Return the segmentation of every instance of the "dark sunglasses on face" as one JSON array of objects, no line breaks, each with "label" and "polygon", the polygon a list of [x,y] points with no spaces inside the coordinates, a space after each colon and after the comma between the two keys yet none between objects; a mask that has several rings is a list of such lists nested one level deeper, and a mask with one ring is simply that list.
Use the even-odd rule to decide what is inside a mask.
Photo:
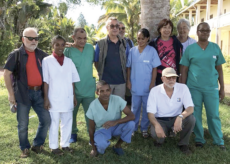
[{"label": "dark sunglasses on face", "polygon": [[34,41],[32,40],[38,41],[39,39],[39,37],[32,37],[22,36],[25,37],[30,41]]},{"label": "dark sunglasses on face", "polygon": [[120,27],[119,30],[122,30],[120,29],[125,30],[125,27]]},{"label": "dark sunglasses on face", "polygon": [[111,24],[110,27],[112,29],[117,28],[118,30],[119,26],[118,24],[116,25],[115,25]]},{"label": "dark sunglasses on face", "polygon": [[210,30],[198,30],[199,32],[204,33],[210,33],[212,31]]}]

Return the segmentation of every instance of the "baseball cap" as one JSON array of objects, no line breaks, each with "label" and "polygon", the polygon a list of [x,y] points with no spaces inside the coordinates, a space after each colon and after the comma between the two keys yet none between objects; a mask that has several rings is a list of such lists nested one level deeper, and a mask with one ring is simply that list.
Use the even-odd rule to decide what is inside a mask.
[{"label": "baseball cap", "polygon": [[165,68],[162,72],[162,76],[168,77],[177,76],[178,78],[178,75],[177,75],[175,70],[173,68],[169,67]]}]

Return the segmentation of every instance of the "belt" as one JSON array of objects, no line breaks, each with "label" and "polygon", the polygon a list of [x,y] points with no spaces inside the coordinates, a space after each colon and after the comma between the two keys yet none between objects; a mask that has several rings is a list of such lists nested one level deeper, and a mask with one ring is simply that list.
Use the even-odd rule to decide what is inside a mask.
[{"label": "belt", "polygon": [[28,89],[32,90],[37,91],[41,89],[41,86],[28,86]]},{"label": "belt", "polygon": [[173,117],[157,117],[156,119],[160,120],[169,121],[175,118],[177,116]]}]

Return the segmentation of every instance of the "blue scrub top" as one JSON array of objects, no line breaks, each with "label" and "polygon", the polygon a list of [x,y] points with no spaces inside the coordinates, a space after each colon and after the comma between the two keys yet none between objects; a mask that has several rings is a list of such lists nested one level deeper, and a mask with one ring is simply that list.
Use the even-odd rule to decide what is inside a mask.
[{"label": "blue scrub top", "polygon": [[131,91],[132,94],[141,96],[148,95],[150,90],[149,89],[150,84],[152,79],[152,69],[161,65],[161,62],[158,55],[157,51],[152,47],[148,45],[147,45],[143,51],[144,52],[140,53],[137,46],[134,47],[130,50],[128,58],[126,65],[126,67],[131,67],[131,76],[130,78],[132,86]]}]

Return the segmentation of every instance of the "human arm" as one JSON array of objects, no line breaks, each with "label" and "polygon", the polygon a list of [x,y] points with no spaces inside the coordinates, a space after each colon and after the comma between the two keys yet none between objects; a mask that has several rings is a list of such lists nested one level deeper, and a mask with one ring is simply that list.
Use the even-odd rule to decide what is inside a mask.
[{"label": "human arm", "polygon": [[77,106],[77,102],[75,92],[75,87],[74,83],[72,83],[73,91],[74,101],[73,99],[74,107],[76,107]]},{"label": "human arm", "polygon": [[44,107],[47,111],[48,110],[51,108],[50,101],[49,101],[48,97],[49,83],[48,85],[45,81],[44,83],[44,90],[43,88],[44,94]]},{"label": "human arm", "polygon": [[219,94],[219,99],[221,102],[224,98],[225,97],[224,84],[223,72],[222,65],[219,65],[215,67],[218,72],[219,76],[218,79],[220,87]]},{"label": "human arm", "polygon": [[181,114],[182,116],[183,114],[183,118],[182,118],[178,116],[177,117],[174,123],[174,133],[177,133],[181,131],[182,129],[182,123],[183,119],[184,119],[193,113],[194,109],[194,107],[192,106],[187,107]]},{"label": "human arm", "polygon": [[162,127],[158,122],[153,113],[148,113],[148,117],[152,125],[154,126],[156,134],[158,138],[165,138],[166,136]]},{"label": "human arm", "polygon": [[180,83],[186,84],[188,71],[188,67],[186,66],[181,65],[180,69],[181,67],[181,73],[179,81],[180,79]]},{"label": "human arm", "polygon": [[131,68],[129,67],[127,67],[127,83],[126,84],[128,89],[131,90],[131,85],[130,76]]},{"label": "human arm", "polygon": [[12,85],[11,76],[12,72],[7,69],[4,69],[4,75],[3,73],[6,89],[7,87],[8,93],[8,98],[9,102],[15,105],[16,105],[16,102],[14,93]]},{"label": "human arm", "polygon": [[98,70],[99,72],[98,67],[99,58],[100,50],[98,44],[96,44],[95,48],[94,61],[94,65],[98,73]]},{"label": "human arm", "polygon": [[151,82],[149,88],[150,91],[155,85],[155,82],[157,74],[157,68],[156,67],[152,69],[152,77]]},{"label": "human arm", "polygon": [[106,129],[111,128],[109,127],[115,126],[119,124],[125,123],[129,121],[131,121],[135,119],[135,117],[131,110],[126,106],[125,107],[123,110],[124,111],[122,112],[126,114],[126,117],[116,120],[112,121],[108,121],[103,124],[103,127]]}]

